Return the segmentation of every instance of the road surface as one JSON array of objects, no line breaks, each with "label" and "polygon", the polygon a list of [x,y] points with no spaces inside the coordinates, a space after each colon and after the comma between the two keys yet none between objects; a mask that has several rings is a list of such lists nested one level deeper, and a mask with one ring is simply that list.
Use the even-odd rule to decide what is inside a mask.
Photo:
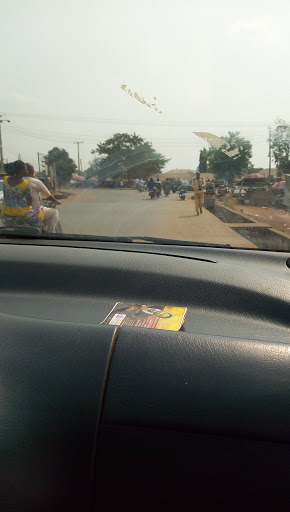
[{"label": "road surface", "polygon": [[73,195],[63,201],[59,209],[63,233],[105,236],[149,236],[221,244],[229,244],[234,247],[255,248],[253,244],[234,231],[205,209],[202,215],[196,216],[194,202],[191,198],[192,193],[188,191],[185,202],[180,200],[178,194],[171,193],[168,197],[162,196],[158,199],[151,200],[146,192],[140,193],[135,190],[88,189],[88,190],[73,191]]}]

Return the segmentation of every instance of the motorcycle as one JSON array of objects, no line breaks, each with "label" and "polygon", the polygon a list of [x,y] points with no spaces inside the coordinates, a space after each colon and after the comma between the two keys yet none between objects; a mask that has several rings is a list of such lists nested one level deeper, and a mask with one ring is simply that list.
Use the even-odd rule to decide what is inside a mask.
[{"label": "motorcycle", "polygon": [[[42,203],[44,204],[42,205],[48,208],[56,208],[56,206],[54,202],[48,199],[43,199]],[[56,233],[62,233],[62,227],[60,221],[58,221],[54,231]],[[43,226],[43,231],[47,231],[47,223],[45,220]]]},{"label": "motorcycle", "polygon": [[165,187],[164,188],[164,194],[167,198],[169,195],[171,190],[170,186],[168,187],[169,186]]},{"label": "motorcycle", "polygon": [[152,199],[158,198],[160,196],[160,192],[158,196],[158,192],[157,187],[152,188],[154,189],[149,190],[149,197]]},{"label": "motorcycle", "polygon": [[146,184],[144,183],[138,183],[137,189],[140,193],[145,191],[146,189]]},{"label": "motorcycle", "polygon": [[[15,232],[24,234],[29,235],[29,234],[33,235],[38,235],[42,234],[47,233],[47,221],[44,221],[42,227],[36,227],[22,219],[22,217],[18,217],[12,216],[13,217],[5,216],[2,220],[3,225],[0,229],[0,232],[4,234],[7,233],[15,233]],[[43,200],[43,206],[50,208],[56,208],[56,205],[52,201],[48,200]],[[59,221],[55,228],[54,233],[62,233],[62,227]]]},{"label": "motorcycle", "polygon": [[182,186],[179,190],[179,196],[181,200],[185,200],[185,190]]},{"label": "motorcycle", "polygon": [[156,197],[159,198],[161,195],[161,184],[162,183],[158,182],[156,184],[156,195],[157,193]]}]

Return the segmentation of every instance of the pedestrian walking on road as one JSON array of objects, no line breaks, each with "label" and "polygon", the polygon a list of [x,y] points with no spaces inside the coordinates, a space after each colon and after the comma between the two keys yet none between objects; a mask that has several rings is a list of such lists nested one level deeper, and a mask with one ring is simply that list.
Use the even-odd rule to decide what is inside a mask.
[{"label": "pedestrian walking on road", "polygon": [[196,212],[197,216],[198,215],[203,213],[202,207],[203,209],[204,199],[204,179],[200,177],[200,175],[199,171],[196,172],[196,176],[193,180],[193,184],[192,182],[194,192],[194,196]]}]

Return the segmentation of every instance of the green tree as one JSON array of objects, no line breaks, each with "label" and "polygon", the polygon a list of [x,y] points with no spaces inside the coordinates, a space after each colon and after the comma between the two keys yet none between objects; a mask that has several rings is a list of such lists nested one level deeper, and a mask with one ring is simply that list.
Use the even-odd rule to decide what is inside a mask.
[{"label": "green tree", "polygon": [[240,132],[228,132],[228,135],[221,137],[227,142],[218,149],[211,147],[207,152],[207,171],[214,173],[217,179],[225,179],[231,183],[237,178],[248,172],[253,166],[250,160],[252,156],[252,145],[250,141],[240,136]]},{"label": "green tree", "polygon": [[[100,183],[107,178],[112,177],[140,178],[147,179],[149,176],[158,174],[169,160],[155,150],[150,143],[146,141],[141,137],[135,134],[131,135],[126,133],[117,133],[104,142],[97,145],[96,149],[92,150],[92,154],[98,157],[92,162],[88,172],[92,175],[98,176]],[[95,174],[92,173],[95,168]]]},{"label": "green tree", "polygon": [[274,131],[273,131],[271,148],[272,148],[274,158],[277,169],[277,176],[282,177],[284,173],[290,173],[290,126],[282,119],[276,119],[276,127]]},{"label": "green tree", "polygon": [[207,166],[208,151],[204,148],[204,149],[200,151],[199,160],[198,171],[201,173],[205,173],[208,171]]},{"label": "green tree", "polygon": [[65,149],[61,149],[57,147],[55,147],[47,153],[46,158],[46,164],[51,166],[55,163],[56,171],[56,175],[59,185],[64,184],[68,182],[72,178],[72,174],[76,171],[77,167],[74,161],[70,158],[68,153]]}]

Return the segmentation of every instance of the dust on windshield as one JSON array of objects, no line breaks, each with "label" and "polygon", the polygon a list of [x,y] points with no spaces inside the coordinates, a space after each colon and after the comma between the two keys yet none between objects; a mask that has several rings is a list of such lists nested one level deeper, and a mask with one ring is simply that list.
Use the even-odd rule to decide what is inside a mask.
[{"label": "dust on windshield", "polygon": [[62,0],[46,2],[11,0],[3,4],[0,36],[2,44],[0,108],[0,236],[17,234],[64,238],[99,237],[134,237],[142,243],[146,237],[252,249],[290,251],[290,110],[287,102],[290,72],[286,66],[290,36],[287,22],[290,12],[290,4],[283,0],[279,10],[275,1],[246,0],[242,5],[228,1],[148,0],[145,4],[131,0],[68,1]]}]

